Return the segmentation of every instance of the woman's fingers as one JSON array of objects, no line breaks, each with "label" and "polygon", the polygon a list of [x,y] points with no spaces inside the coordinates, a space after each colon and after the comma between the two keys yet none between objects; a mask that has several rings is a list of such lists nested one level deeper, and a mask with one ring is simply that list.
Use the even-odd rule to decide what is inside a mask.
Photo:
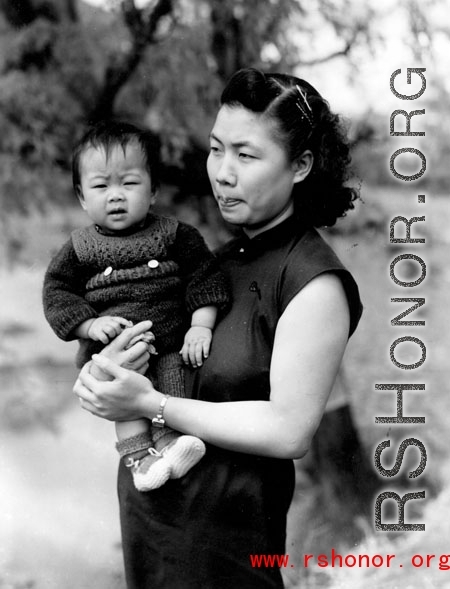
[{"label": "woman's fingers", "polygon": [[152,325],[152,321],[144,321],[123,330],[113,341],[112,344],[115,344],[116,349],[127,349],[130,345],[133,339],[137,338],[146,332],[150,331]]},{"label": "woman's fingers", "polygon": [[149,366],[149,362],[144,362],[140,363],[136,363],[134,364],[132,369],[136,372],[142,375],[144,375],[147,373]]},{"label": "woman's fingers", "polygon": [[[92,357],[92,361],[104,372],[108,375],[114,377],[112,379],[119,378],[123,375],[124,369],[104,355],[94,354]],[[88,376],[92,379],[92,380],[95,385],[96,380],[91,377],[90,375],[84,375],[84,382],[88,387],[89,380]],[[80,372],[79,378],[81,379],[82,373]]]},{"label": "woman's fingers", "polygon": [[92,388],[96,386],[97,380],[92,377],[89,373],[89,362],[82,369],[74,385],[73,390],[74,394],[78,396],[81,405],[85,410],[89,407],[88,411],[95,412],[95,402],[96,398],[94,393],[92,392]]},{"label": "woman's fingers", "polygon": [[105,391],[105,386],[109,386],[111,382],[98,381],[89,371],[93,363],[100,368],[102,372],[113,377],[119,377],[124,370],[108,359],[103,356],[97,355],[93,355],[92,361],[83,367],[73,388],[73,392],[79,397],[81,407],[94,415],[107,419],[113,419],[105,413],[104,393]]},{"label": "woman's fingers", "polygon": [[107,346],[102,350],[101,355],[110,359],[120,366],[127,367],[133,370],[140,370],[144,364],[148,362],[149,358],[149,343],[152,339],[153,335],[149,330],[150,321],[146,321],[125,330],[119,335]]},{"label": "woman's fingers", "polygon": [[142,341],[138,342],[132,347],[127,351],[127,360],[129,364],[133,363],[139,359],[145,356],[145,361],[148,361],[150,355],[148,350],[148,346],[146,342]]},{"label": "woman's fingers", "polygon": [[97,408],[91,403],[85,400],[81,397],[79,399],[81,408],[89,412],[94,415],[97,415]]},{"label": "woman's fingers", "polygon": [[144,353],[132,361],[129,361],[123,366],[133,371],[138,372],[141,374],[145,374],[149,366],[150,353],[146,350]]},{"label": "woman's fingers", "polygon": [[147,351],[139,357],[134,360],[130,365],[130,369],[141,374],[145,374],[149,367],[150,361],[150,355],[148,351]]},{"label": "woman's fingers", "polygon": [[74,385],[73,390],[75,394],[84,398],[84,394],[85,390],[89,392],[95,387],[97,380],[91,376],[90,371],[91,365],[91,361],[83,366]]},{"label": "woman's fingers", "polygon": [[155,339],[154,333],[150,331],[146,331],[146,332],[134,337],[130,342],[128,345],[128,349],[134,346],[137,342],[141,341],[146,343],[147,344],[151,344]]}]

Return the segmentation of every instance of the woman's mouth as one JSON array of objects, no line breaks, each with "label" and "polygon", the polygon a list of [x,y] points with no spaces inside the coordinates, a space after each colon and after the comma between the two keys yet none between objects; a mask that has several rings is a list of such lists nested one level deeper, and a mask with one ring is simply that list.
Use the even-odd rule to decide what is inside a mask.
[{"label": "woman's mouth", "polygon": [[223,197],[219,195],[217,198],[218,198],[218,202],[220,207],[223,208],[230,208],[235,206],[239,204],[242,200],[230,197]]}]

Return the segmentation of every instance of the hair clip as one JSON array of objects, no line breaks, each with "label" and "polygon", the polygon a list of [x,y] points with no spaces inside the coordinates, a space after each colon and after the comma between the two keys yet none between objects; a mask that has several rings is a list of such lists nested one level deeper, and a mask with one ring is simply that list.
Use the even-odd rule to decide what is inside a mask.
[{"label": "hair clip", "polygon": [[303,103],[307,108],[308,110],[305,109],[299,99],[296,100],[296,105],[299,109],[302,114],[302,118],[306,118],[311,127],[313,127],[313,114],[305,93],[302,90],[299,85],[296,84],[295,86]]}]

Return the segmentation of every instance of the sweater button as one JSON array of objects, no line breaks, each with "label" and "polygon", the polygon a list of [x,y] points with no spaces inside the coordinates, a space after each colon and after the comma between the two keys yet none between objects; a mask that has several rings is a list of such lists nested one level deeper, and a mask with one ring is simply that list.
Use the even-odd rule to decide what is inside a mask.
[{"label": "sweater button", "polygon": [[148,266],[151,268],[157,268],[159,266],[159,262],[155,259],[153,259],[148,262]]},{"label": "sweater button", "polygon": [[111,266],[108,266],[104,271],[104,275],[107,276],[108,276],[112,273],[113,269]]}]

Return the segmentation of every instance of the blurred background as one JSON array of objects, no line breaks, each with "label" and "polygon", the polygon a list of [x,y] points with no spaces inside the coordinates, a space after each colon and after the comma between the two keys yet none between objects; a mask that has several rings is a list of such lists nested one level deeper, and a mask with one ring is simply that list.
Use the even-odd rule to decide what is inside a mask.
[{"label": "blurred background", "polygon": [[[151,129],[161,150],[163,180],[157,209],[197,226],[213,249],[232,236],[217,214],[205,172],[209,135],[222,87],[236,68],[250,66],[296,74],[312,83],[347,122],[352,143],[355,180],[362,192],[355,210],[323,234],[357,278],[365,307],[364,317],[347,350],[333,397],[311,453],[297,464],[297,489],[289,520],[288,551],[296,567],[285,571],[286,587],[450,588],[449,572],[439,570],[437,561],[428,568],[411,567],[411,555],[448,553],[450,493],[447,483],[450,410],[447,380],[448,316],[449,179],[450,1],[441,0],[88,0],[0,0],[0,474],[0,589],[124,589],[115,487],[116,457],[113,426],[80,411],[70,391],[76,376],[73,362],[76,346],[58,341],[42,316],[41,289],[45,267],[73,229],[88,222],[71,191],[70,150],[88,121],[115,115]],[[412,492],[426,490],[426,499],[407,506],[406,523],[425,522],[426,531],[400,534],[374,532],[373,499],[382,491]],[[303,569],[302,554],[328,552],[333,547],[341,553],[396,554],[401,567],[372,569]],[[397,479],[380,479],[373,465],[374,448],[383,440],[391,440],[393,450],[383,453],[383,466],[391,468],[399,442],[416,436],[427,448],[427,468],[417,480],[406,477],[419,463],[418,449],[410,449]],[[426,391],[405,393],[405,415],[426,416],[426,425],[398,426],[375,425],[375,416],[395,415],[395,394],[376,392],[375,383],[425,383]],[[421,256],[427,266],[427,278],[415,289],[402,289],[389,278],[389,263],[402,252]],[[414,183],[396,180],[388,168],[391,155],[402,146],[420,149],[428,161],[425,174]],[[427,347],[427,358],[420,368],[403,372],[389,360],[389,345],[401,336],[419,337]],[[426,216],[426,222],[413,225],[412,237],[425,237],[426,244],[389,244],[389,222],[395,216]],[[407,67],[426,68],[426,91],[417,101],[398,100],[389,89],[391,74],[401,68],[395,87],[409,95],[421,88],[405,84]],[[390,115],[395,109],[427,111],[412,119],[412,131],[426,131],[422,137],[390,137]],[[427,303],[407,319],[425,321],[425,327],[392,327],[391,320],[405,309],[391,297],[424,297]],[[401,156],[395,166],[403,175],[418,171],[417,159]],[[417,348],[398,347],[397,359],[407,365],[417,361]],[[417,279],[417,265],[404,262],[397,267],[399,279]],[[418,204],[417,194],[426,194],[425,204]],[[395,130],[406,128],[398,117]]]}]

